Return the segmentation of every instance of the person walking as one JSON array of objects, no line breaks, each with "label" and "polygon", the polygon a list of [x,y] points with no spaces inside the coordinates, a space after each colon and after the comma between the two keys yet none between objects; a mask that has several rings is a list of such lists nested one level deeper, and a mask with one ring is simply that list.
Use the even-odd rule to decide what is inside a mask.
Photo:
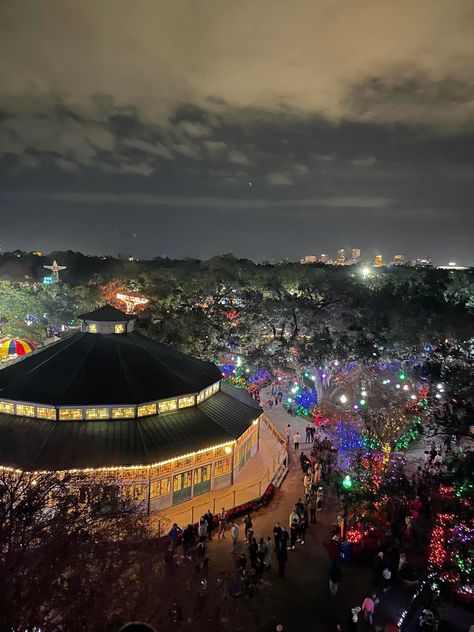
[{"label": "person walking", "polygon": [[305,505],[300,497],[298,500],[296,504],[295,502],[295,510],[298,515],[299,516],[303,515],[303,514],[305,510]]},{"label": "person walking", "polygon": [[365,598],[362,604],[361,609],[363,613],[364,619],[367,622],[372,626],[373,624],[373,619],[375,608],[379,601],[375,593],[370,596]]},{"label": "person walking", "polygon": [[205,518],[201,518],[201,519],[198,526],[198,533],[199,541],[200,543],[204,542],[207,538],[208,531],[208,527],[207,522],[203,519]]},{"label": "person walking", "polygon": [[226,536],[225,536],[227,517],[227,513],[224,507],[222,507],[218,517],[219,524],[218,539],[220,539],[221,535],[225,540]]},{"label": "person walking", "polygon": [[323,502],[323,488],[319,487],[316,494],[316,509],[318,512],[322,510]]},{"label": "person walking", "polygon": [[209,508],[207,512],[204,516],[204,520],[205,519],[208,525],[208,534],[209,540],[212,540],[212,532],[214,528],[214,517],[210,509]]},{"label": "person walking", "polygon": [[361,610],[360,606],[351,609],[350,616],[349,614],[348,626],[347,628],[348,632],[357,632],[358,630],[358,620],[359,614]]},{"label": "person walking", "polygon": [[237,549],[239,545],[239,528],[237,524],[233,521],[231,521],[231,526],[230,530],[232,539],[232,550],[234,553]]},{"label": "person walking", "polygon": [[287,444],[291,443],[290,442],[291,432],[291,426],[292,425],[288,424],[285,429],[285,432]]},{"label": "person walking", "polygon": [[177,524],[178,523],[173,523],[173,524],[170,530],[167,535],[171,546],[174,548],[172,549],[176,548],[178,537],[180,530]]},{"label": "person walking", "polygon": [[255,570],[257,565],[257,559],[258,545],[256,540],[254,536],[250,541],[248,547],[249,556],[250,564],[251,568]]},{"label": "person walking", "polygon": [[264,564],[267,551],[267,548],[266,543],[263,537],[259,540],[257,552],[257,559],[259,571],[264,569]]},{"label": "person walking", "polygon": [[247,513],[244,518],[243,522],[245,529],[245,541],[247,541],[249,536],[249,531],[251,531],[253,526],[250,514],[248,513]]},{"label": "person walking", "polygon": [[296,432],[293,437],[293,442],[295,451],[299,450],[300,436],[299,432]]},{"label": "person walking", "polygon": [[274,550],[276,553],[279,549],[281,545],[282,535],[283,531],[281,526],[279,522],[276,522],[276,523],[273,529],[274,545]]},{"label": "person walking", "polygon": [[298,540],[301,544],[305,544],[305,535],[307,526],[307,522],[305,514],[303,514],[300,518],[298,526],[298,534],[299,538]]},{"label": "person walking", "polygon": [[294,520],[299,521],[299,514],[296,509],[296,506],[295,509],[293,509],[289,516],[289,526],[291,529],[291,526]]},{"label": "person walking", "polygon": [[331,596],[334,597],[336,596],[338,590],[339,584],[342,578],[342,573],[339,567],[335,561],[333,561],[332,566],[330,570],[329,577],[329,588]]}]

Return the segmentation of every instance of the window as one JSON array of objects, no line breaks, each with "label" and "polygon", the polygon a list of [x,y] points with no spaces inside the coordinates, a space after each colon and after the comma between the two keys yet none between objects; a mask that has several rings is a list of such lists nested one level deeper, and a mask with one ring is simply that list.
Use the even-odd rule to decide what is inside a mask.
[{"label": "window", "polygon": [[150,415],[155,415],[157,412],[157,405],[155,404],[148,404],[144,405],[138,406],[137,413],[138,417],[142,417]]},{"label": "window", "polygon": [[117,334],[121,334],[125,333],[125,324],[121,323],[117,323],[114,327],[114,333]]},{"label": "window", "polygon": [[92,323],[88,325],[87,328],[88,333],[97,333],[97,325],[96,323]]},{"label": "window", "polygon": [[120,407],[116,408],[112,408],[112,418],[116,419],[125,418],[134,418],[135,416],[135,411],[134,407]]},{"label": "window", "polygon": [[215,462],[214,469],[214,476],[216,477],[224,475],[230,472],[231,468],[231,457],[226,457],[228,458],[221,459]]},{"label": "window", "polygon": [[180,409],[183,408],[187,407],[194,406],[195,402],[195,400],[194,396],[186,396],[188,397],[183,397],[179,399],[178,404]]},{"label": "window", "polygon": [[18,404],[16,406],[16,414],[18,415],[25,416],[34,417],[35,413],[35,411],[34,406],[30,405]]},{"label": "window", "polygon": [[59,419],[62,420],[82,420],[83,418],[83,412],[81,408],[76,408],[78,409],[60,409],[59,412]]},{"label": "window", "polygon": [[166,400],[168,401],[159,402],[158,407],[159,405],[159,412],[162,413],[173,411],[177,410],[177,400]]},{"label": "window", "polygon": [[173,492],[178,492],[190,488],[192,484],[192,470],[184,473],[178,474],[173,477]]},{"label": "window", "polygon": [[195,455],[195,463],[201,463],[210,460],[212,460],[213,456],[213,450],[207,450],[209,451],[202,452]]},{"label": "window", "polygon": [[257,443],[258,436],[258,432],[256,430],[251,436],[251,443],[252,447],[256,445]]},{"label": "window", "polygon": [[131,485],[132,495],[132,499],[135,501],[144,501],[146,498],[146,485],[141,484]]},{"label": "window", "polygon": [[107,408],[88,408],[90,409],[86,409],[86,419],[91,420],[108,419],[109,417],[109,409]]},{"label": "window", "polygon": [[166,495],[171,493],[171,478],[165,478],[160,480],[151,482],[151,497],[158,497]]},{"label": "window", "polygon": [[181,459],[175,461],[174,464],[175,469],[180,469],[187,466],[191,465],[193,461],[193,457],[191,456],[192,457],[188,457]]},{"label": "window", "polygon": [[0,412],[7,413],[14,413],[14,404],[9,402],[0,401]]},{"label": "window", "polygon": [[198,395],[198,403],[199,403],[206,400],[211,394],[211,390],[210,387],[208,387],[200,392]]},{"label": "window", "polygon": [[161,474],[171,472],[172,468],[172,462],[169,462],[162,465],[157,468],[157,472]]},{"label": "window", "polygon": [[194,484],[197,485],[211,480],[211,465],[207,465],[202,467],[201,467],[194,470]]},{"label": "window", "polygon": [[210,387],[211,391],[211,394],[215,394],[219,389],[220,385],[220,382],[217,382]]},{"label": "window", "polygon": [[44,407],[37,407],[36,412],[37,417],[45,419],[56,420],[56,411],[54,408]]}]

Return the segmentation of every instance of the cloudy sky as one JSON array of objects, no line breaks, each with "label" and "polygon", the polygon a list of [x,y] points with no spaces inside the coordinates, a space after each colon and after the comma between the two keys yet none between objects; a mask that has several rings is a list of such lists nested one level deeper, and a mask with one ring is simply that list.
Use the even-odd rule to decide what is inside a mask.
[{"label": "cloudy sky", "polygon": [[141,258],[165,255],[206,257],[226,252],[259,260],[325,253],[334,255],[337,248],[359,246],[367,258],[380,251],[388,258],[399,251],[408,257],[431,256],[438,262],[474,263],[474,5],[472,0],[177,0],[24,0],[17,2],[6,0],[0,4],[0,239],[3,249],[72,249],[92,253],[130,253]]}]

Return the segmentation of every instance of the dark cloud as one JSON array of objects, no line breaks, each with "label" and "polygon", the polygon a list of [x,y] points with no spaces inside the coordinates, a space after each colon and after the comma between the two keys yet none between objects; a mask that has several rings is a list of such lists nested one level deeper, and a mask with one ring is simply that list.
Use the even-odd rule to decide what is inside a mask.
[{"label": "dark cloud", "polygon": [[[132,9],[126,0],[75,3],[71,0],[27,1],[0,5],[0,179],[2,212],[44,213],[48,206],[79,216],[109,215],[114,204],[121,222],[134,217],[138,208],[141,219],[177,227],[179,216],[190,246],[169,239],[176,254],[212,254],[233,249],[256,258],[317,251],[357,243],[368,248],[402,250],[419,245],[435,255],[460,245],[464,259],[474,261],[464,236],[473,228],[472,208],[474,164],[473,52],[474,9],[471,0],[392,0],[349,2],[341,0],[256,0],[237,3],[226,0],[135,1]],[[245,225],[236,226],[236,212],[273,235],[264,248],[254,235],[239,246]],[[68,248],[72,243],[90,252],[89,241],[77,242],[81,231],[72,234],[53,222]],[[5,233],[15,248],[24,237],[10,227]],[[132,244],[150,254],[153,250],[146,236]],[[111,232],[104,229],[102,249],[107,250]],[[100,243],[100,221],[92,242]]]}]

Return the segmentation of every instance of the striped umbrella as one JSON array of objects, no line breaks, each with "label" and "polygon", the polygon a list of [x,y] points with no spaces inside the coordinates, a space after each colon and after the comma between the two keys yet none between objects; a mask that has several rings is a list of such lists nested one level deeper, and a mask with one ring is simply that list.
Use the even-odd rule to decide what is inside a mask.
[{"label": "striped umbrella", "polygon": [[28,340],[19,339],[13,338],[5,338],[0,341],[0,358],[4,359],[15,355],[21,356],[26,354],[36,349],[36,345],[32,342]]}]

